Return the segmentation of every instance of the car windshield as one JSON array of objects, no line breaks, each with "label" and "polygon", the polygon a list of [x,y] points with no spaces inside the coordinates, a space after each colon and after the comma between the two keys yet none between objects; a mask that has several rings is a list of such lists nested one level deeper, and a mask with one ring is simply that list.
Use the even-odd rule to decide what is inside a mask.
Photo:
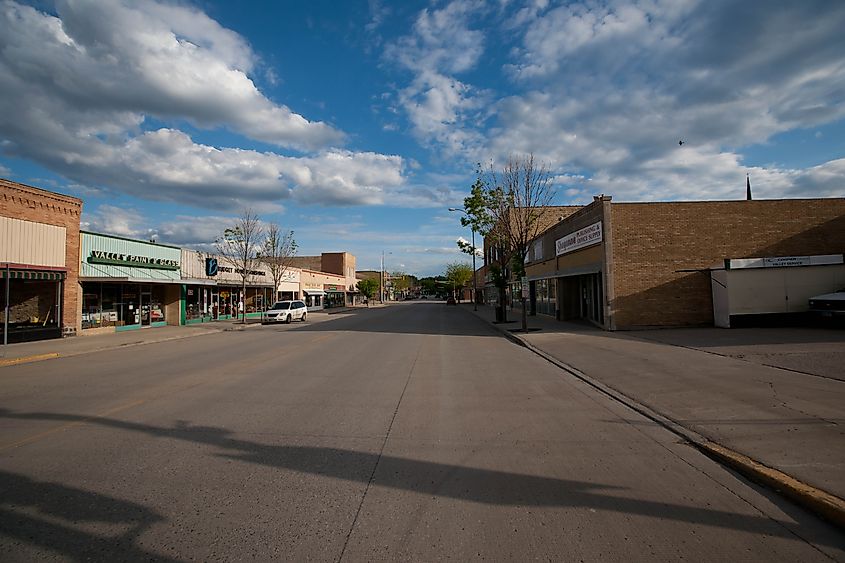
[{"label": "car windshield", "polygon": [[286,310],[290,309],[291,303],[290,301],[284,301],[280,302],[276,302],[271,308],[271,310]]}]

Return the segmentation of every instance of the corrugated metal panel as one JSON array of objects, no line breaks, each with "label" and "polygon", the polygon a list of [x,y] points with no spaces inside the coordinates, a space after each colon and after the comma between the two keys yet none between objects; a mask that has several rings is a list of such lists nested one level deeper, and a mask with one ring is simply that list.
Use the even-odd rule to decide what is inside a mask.
[{"label": "corrugated metal panel", "polygon": [[58,226],[44,224],[5,217],[0,217],[0,262],[6,262],[53,267],[66,267],[66,228]]},{"label": "corrugated metal panel", "polygon": [[90,262],[92,251],[102,251],[119,255],[172,261],[179,265],[181,264],[181,249],[172,247],[90,233],[82,232],[81,237],[81,263],[80,276],[84,278],[127,278],[141,280],[179,281],[181,277],[179,268],[171,270],[140,266],[94,263]]}]

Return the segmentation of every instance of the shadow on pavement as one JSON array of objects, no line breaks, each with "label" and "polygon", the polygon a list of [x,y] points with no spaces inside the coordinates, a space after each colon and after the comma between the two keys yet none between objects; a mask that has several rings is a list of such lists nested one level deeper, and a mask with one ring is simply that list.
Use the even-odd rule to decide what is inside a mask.
[{"label": "shadow on pavement", "polygon": [[[0,471],[0,537],[4,536],[20,543],[36,546],[80,560],[125,561],[130,560],[159,561],[176,561],[141,549],[134,543],[146,529],[163,518],[146,507],[93,492],[86,491],[54,483],[38,481],[13,473]],[[79,529],[86,524],[120,525],[127,529],[119,535],[102,537]]]},{"label": "shadow on pavement", "polygon": [[458,307],[448,306],[441,302],[398,302],[389,306],[355,310],[347,315],[339,315],[333,318],[329,322],[307,323],[280,330],[289,330],[297,332],[353,332],[430,335],[501,337],[501,334],[488,324],[470,315],[465,315]]},{"label": "shadow on pavement", "polygon": [[[282,469],[364,483],[368,483],[372,474],[376,486],[493,505],[573,507],[645,516],[662,520],[669,520],[799,540],[790,529],[791,523],[775,520],[764,515],[750,515],[687,505],[631,498],[629,489],[600,484],[409,459],[330,447],[271,445],[261,444],[232,437],[232,432],[224,428],[196,426],[181,421],[172,427],[162,427],[107,418],[53,413],[16,413],[0,409],[0,418],[30,420],[72,421],[214,446],[222,450],[217,456]],[[819,534],[813,541],[842,548],[844,542],[835,535]],[[19,493],[21,502],[38,502],[25,497],[44,495],[37,490]],[[804,513],[796,513],[795,518],[799,523],[813,517]],[[131,508],[118,510],[117,518],[124,518]],[[148,520],[153,516],[141,509],[140,515]],[[107,507],[112,500],[104,498]]]}]

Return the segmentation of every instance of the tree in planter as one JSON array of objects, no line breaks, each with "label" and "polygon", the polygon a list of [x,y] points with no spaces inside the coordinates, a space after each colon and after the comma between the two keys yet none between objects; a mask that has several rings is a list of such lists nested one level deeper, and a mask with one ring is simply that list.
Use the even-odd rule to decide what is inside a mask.
[{"label": "tree in planter", "polygon": [[447,265],[445,274],[446,278],[452,285],[453,295],[456,288],[462,288],[472,279],[473,273],[472,267],[468,264],[460,263],[451,263]]},{"label": "tree in planter", "polygon": [[379,285],[378,281],[374,279],[363,279],[358,281],[357,285],[357,289],[364,295],[367,300],[367,304],[369,308],[369,303],[372,297],[378,289]]},{"label": "tree in planter", "polygon": [[295,240],[293,231],[282,232],[278,224],[272,222],[267,228],[266,234],[258,257],[259,261],[267,266],[273,279],[274,296],[273,301],[277,299],[278,288],[286,271],[290,268],[297,249],[297,244]]},{"label": "tree in planter", "polygon": [[[258,216],[250,209],[245,209],[235,221],[233,226],[225,229],[222,235],[215,242],[216,249],[226,263],[231,265],[241,278],[241,299],[245,301],[247,281],[260,263],[259,254],[263,243],[264,231]],[[241,322],[245,323],[246,309],[244,304]],[[239,311],[241,301],[236,306]]]},{"label": "tree in planter", "polygon": [[[478,178],[464,204],[464,208],[467,212],[466,225],[472,225],[492,244],[495,250],[491,273],[499,292],[500,319],[506,322],[506,299],[508,282],[512,276],[518,279],[524,275],[524,264],[531,241],[539,235],[548,224],[542,219],[555,195],[551,175],[546,165],[536,163],[533,154],[510,157],[499,174],[492,166],[486,171],[478,170]],[[527,307],[523,296],[522,301],[522,329],[527,331]]]}]

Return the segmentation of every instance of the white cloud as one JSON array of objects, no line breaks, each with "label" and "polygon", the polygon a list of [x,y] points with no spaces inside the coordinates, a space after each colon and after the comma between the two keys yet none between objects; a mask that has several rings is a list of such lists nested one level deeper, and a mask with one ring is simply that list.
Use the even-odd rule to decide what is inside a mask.
[{"label": "white cloud", "polygon": [[471,70],[476,66],[484,50],[485,37],[482,31],[470,27],[473,18],[483,6],[479,1],[456,0],[439,10],[422,10],[415,21],[412,33],[401,38],[385,48],[385,58],[412,72],[414,77],[410,84],[398,92],[399,104],[410,120],[415,136],[424,143],[434,143],[449,151],[468,151],[481,144],[484,136],[468,124],[483,121],[485,108],[489,102],[488,93],[459,80],[454,75]]},{"label": "white cloud", "polygon": [[570,198],[581,201],[591,193],[610,193],[623,200],[732,198],[744,195],[745,171],[751,171],[756,196],[781,197],[792,195],[845,195],[845,182],[836,183],[830,173],[842,168],[837,160],[807,171],[747,166],[741,149],[786,131],[829,123],[845,118],[845,60],[841,55],[845,47],[841,31],[845,26],[845,4],[822,1],[800,3],[743,2],[739,7],[735,3],[686,1],[580,2],[545,11],[537,9],[525,17],[523,40],[514,64],[505,68],[522,92],[499,100],[496,110],[497,122],[488,132],[486,151],[497,161],[514,152],[533,152],[558,174],[571,173],[573,181],[561,182]]},{"label": "white cloud", "polygon": [[21,150],[34,149],[26,141],[38,142],[37,132],[21,139],[21,129],[37,127],[43,136],[59,133],[61,142],[79,141],[92,136],[124,134],[141,124],[146,117],[186,119],[203,128],[225,126],[254,139],[292,148],[313,149],[340,141],[344,135],[324,123],[311,121],[264,96],[248,76],[256,61],[248,44],[237,34],[220,26],[201,12],[190,7],[162,4],[149,0],[129,3],[81,1],[57,2],[57,17],[8,1],[0,7],[0,82],[5,93],[1,109],[7,119],[0,118],[0,131],[22,144]]}]

